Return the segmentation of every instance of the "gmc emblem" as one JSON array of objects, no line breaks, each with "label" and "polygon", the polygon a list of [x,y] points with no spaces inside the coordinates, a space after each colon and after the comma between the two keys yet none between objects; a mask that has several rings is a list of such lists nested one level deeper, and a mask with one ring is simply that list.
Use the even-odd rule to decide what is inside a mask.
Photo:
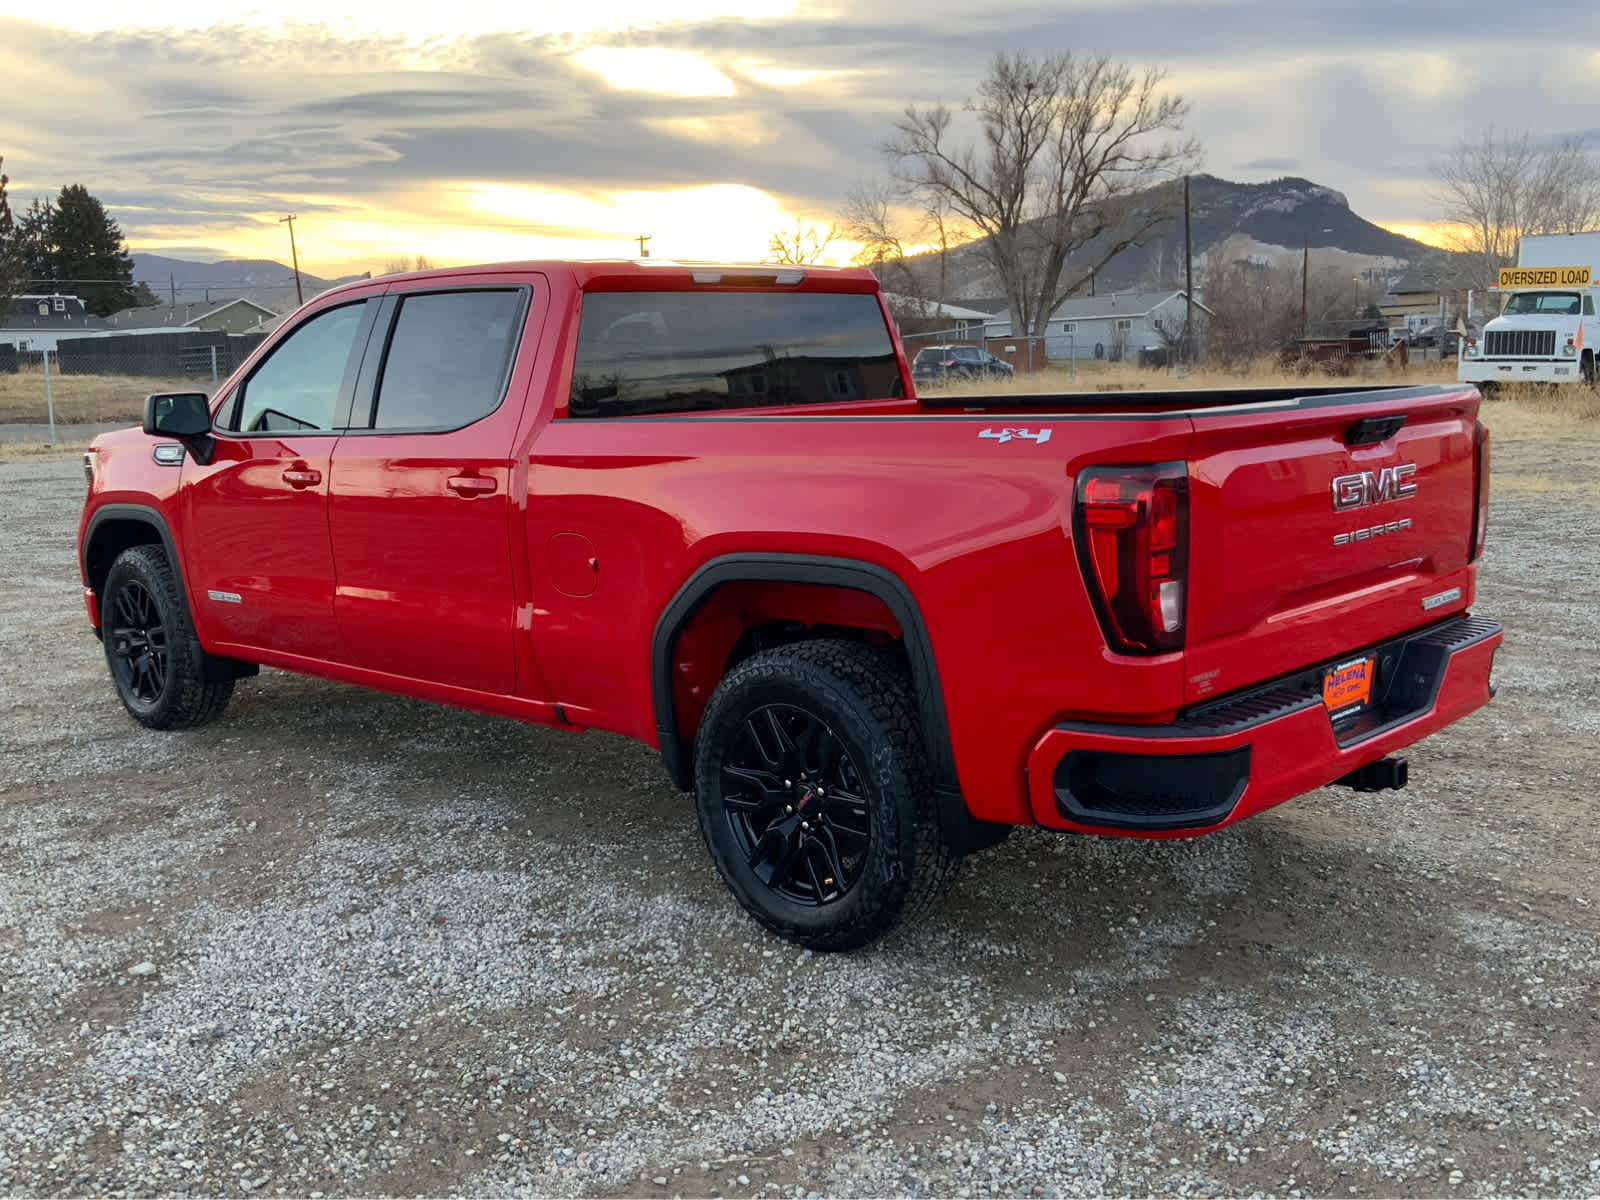
[{"label": "gmc emblem", "polygon": [[1340,512],[1388,501],[1410,498],[1416,495],[1419,486],[1413,482],[1407,482],[1417,471],[1415,463],[1404,463],[1375,472],[1369,471],[1335,477],[1332,482],[1332,505],[1334,511]]}]

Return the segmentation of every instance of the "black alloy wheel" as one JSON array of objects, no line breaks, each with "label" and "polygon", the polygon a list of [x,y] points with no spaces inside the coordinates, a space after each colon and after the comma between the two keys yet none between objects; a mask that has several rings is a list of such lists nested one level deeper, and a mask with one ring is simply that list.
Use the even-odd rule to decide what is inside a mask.
[{"label": "black alloy wheel", "polygon": [[860,881],[871,840],[869,803],[857,769],[838,734],[820,716],[793,705],[775,704],[756,709],[744,722],[722,766],[724,781],[721,800],[733,838],[754,876],[777,895],[798,905],[821,905],[839,899]]},{"label": "black alloy wheel", "polygon": [[161,546],[145,544],[126,548],[115,558],[99,589],[102,639],[109,670],[123,706],[136,721],[152,729],[191,728],[211,721],[223,712],[233,691],[233,677],[208,675],[206,656],[198,640],[179,579]]},{"label": "black alloy wheel", "polygon": [[941,835],[914,696],[902,660],[883,650],[840,639],[816,639],[758,652],[732,668],[718,685],[700,721],[695,747],[695,782],[698,819],[710,854],[726,885],[747,911],[773,933],[816,950],[848,950],[867,944],[938,901],[953,883],[959,863]]},{"label": "black alloy wheel", "polygon": [[167,630],[154,597],[140,581],[130,580],[115,594],[106,635],[111,668],[120,692],[135,704],[153,707],[161,698],[166,686],[168,669]]}]

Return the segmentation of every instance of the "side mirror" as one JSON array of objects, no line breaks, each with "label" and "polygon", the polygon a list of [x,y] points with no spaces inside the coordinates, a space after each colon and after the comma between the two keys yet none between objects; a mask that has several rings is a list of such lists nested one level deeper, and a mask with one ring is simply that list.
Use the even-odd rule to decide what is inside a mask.
[{"label": "side mirror", "polygon": [[150,393],[145,399],[142,428],[147,435],[170,437],[180,441],[194,458],[204,466],[212,461],[214,443],[210,436],[211,424],[208,395],[202,392]]},{"label": "side mirror", "polygon": [[206,434],[211,428],[208,396],[201,392],[149,394],[145,400],[143,418],[143,432],[148,435],[173,437],[181,440]]}]

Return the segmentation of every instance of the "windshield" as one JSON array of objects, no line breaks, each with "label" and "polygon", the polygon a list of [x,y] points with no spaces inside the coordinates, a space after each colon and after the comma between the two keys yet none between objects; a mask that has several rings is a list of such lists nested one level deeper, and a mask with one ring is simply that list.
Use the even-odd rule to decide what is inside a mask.
[{"label": "windshield", "polygon": [[1527,292],[1513,294],[1503,311],[1503,315],[1578,315],[1580,311],[1580,298],[1577,293],[1559,292]]}]

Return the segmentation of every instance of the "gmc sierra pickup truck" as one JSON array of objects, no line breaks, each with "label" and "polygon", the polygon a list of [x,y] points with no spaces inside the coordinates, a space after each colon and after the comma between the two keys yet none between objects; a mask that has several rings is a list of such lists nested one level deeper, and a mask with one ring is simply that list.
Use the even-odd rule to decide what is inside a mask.
[{"label": "gmc sierra pickup truck", "polygon": [[1334,781],[1365,789],[1403,786],[1407,766],[1392,754],[1486,704],[1500,626],[1470,612],[1488,515],[1489,443],[1472,386],[917,398],[887,309],[867,271],[625,263],[526,263],[388,277],[334,289],[304,306],[216,391],[149,396],[142,428],[100,436],[84,459],[89,489],[78,536],[84,595],[122,705],[142,725],[172,730],[216,719],[238,679],[267,665],[566,729],[612,729],[658,747],[673,783],[693,792],[710,856],[737,900],[772,931],[818,949],[860,946],[941,895],[961,858],[1023,824],[1076,833],[1168,838],[1209,832]]}]

